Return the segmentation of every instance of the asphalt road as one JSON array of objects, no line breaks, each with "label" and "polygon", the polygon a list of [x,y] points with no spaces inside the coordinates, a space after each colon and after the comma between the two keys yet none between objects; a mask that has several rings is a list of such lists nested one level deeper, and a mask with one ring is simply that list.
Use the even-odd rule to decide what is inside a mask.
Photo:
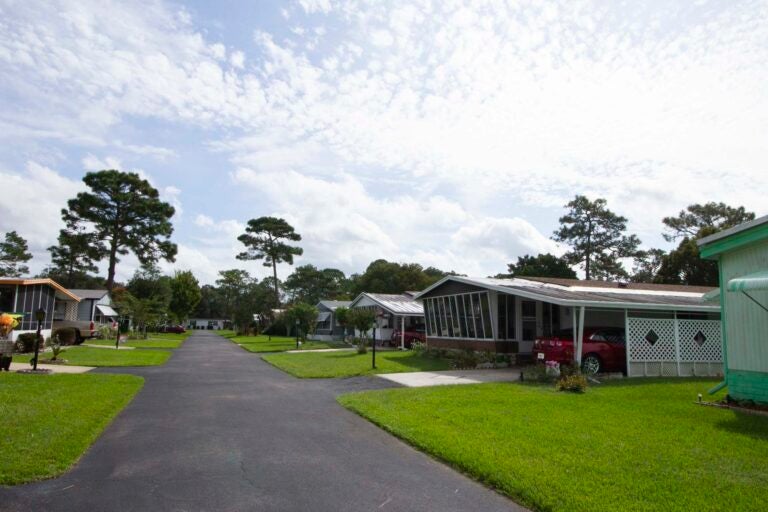
[{"label": "asphalt road", "polygon": [[247,353],[229,341],[210,333],[194,333],[163,367],[123,370],[146,377],[145,387],[107,429],[73,469],[60,478],[12,488],[0,488],[0,510],[93,511],[401,511],[497,511],[522,510],[516,504],[412,448],[337,404],[334,397],[343,392],[392,386],[382,379],[370,378],[303,380],[291,377],[263,362],[257,354]]}]

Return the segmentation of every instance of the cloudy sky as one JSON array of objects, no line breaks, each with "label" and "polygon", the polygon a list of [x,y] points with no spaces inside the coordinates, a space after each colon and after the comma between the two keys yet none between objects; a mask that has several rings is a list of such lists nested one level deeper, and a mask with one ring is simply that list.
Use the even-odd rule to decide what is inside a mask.
[{"label": "cloudy sky", "polygon": [[[0,231],[16,230],[28,239],[35,256],[33,271],[45,265],[61,224],[59,210],[80,188],[84,172],[106,168],[140,171],[177,207],[175,241],[180,245],[176,268],[192,268],[203,282],[212,282],[219,269],[242,267],[264,276],[258,263],[236,262],[237,238],[248,219],[264,215],[285,216],[304,237],[302,262],[360,272],[375,258],[421,263],[473,275],[495,274],[521,254],[561,250],[549,238],[565,203],[576,194],[606,198],[647,246],[663,246],[660,219],[694,202],[723,201],[765,214],[768,177],[768,1],[557,2],[300,0],[296,1],[145,2],[0,0]],[[128,258],[117,277],[129,277],[136,262]]]}]

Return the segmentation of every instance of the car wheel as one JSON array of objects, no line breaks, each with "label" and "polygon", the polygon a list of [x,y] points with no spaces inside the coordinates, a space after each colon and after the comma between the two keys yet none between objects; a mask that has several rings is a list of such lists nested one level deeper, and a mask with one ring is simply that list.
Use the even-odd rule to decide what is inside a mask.
[{"label": "car wheel", "polygon": [[588,354],[583,358],[582,363],[582,372],[588,375],[593,375],[599,373],[601,369],[602,365],[600,358],[595,354]]}]

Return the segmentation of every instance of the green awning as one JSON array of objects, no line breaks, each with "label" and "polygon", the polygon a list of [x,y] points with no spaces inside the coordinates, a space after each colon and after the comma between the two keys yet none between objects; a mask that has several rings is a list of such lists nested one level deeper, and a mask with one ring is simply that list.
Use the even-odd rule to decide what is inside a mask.
[{"label": "green awning", "polygon": [[730,292],[742,292],[756,290],[768,290],[768,271],[762,271],[729,280],[727,284],[727,290]]},{"label": "green awning", "polygon": [[702,296],[702,300],[705,302],[713,303],[715,302],[719,302],[720,296],[720,288],[716,288],[708,292]]}]

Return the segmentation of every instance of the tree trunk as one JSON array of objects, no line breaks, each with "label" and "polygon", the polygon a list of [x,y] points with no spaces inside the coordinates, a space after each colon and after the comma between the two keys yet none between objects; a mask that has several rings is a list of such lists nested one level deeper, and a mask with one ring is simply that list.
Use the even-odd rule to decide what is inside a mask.
[{"label": "tree trunk", "polygon": [[113,242],[110,249],[109,261],[108,276],[106,286],[108,291],[111,292],[114,286],[115,271],[116,267],[116,263],[117,243]]},{"label": "tree trunk", "polygon": [[274,286],[277,306],[279,309],[280,305],[279,289],[278,285],[276,269],[276,263],[274,259],[274,257],[272,262],[273,270]]}]

